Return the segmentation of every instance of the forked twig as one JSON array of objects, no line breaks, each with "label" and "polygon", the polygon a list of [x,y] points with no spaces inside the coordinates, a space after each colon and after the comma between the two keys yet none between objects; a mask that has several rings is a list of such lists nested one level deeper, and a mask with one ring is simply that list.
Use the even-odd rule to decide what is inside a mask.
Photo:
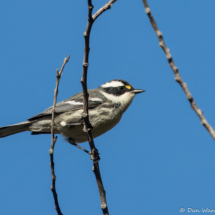
[{"label": "forked twig", "polygon": [[58,201],[55,185],[56,177],[54,171],[54,166],[53,155],[54,147],[58,136],[54,137],[54,116],[56,104],[58,91],[58,87],[59,83],[64,67],[69,60],[70,56],[69,54],[68,58],[65,58],[62,66],[60,72],[59,72],[57,68],[57,72],[56,79],[57,79],[56,83],[56,87],[54,93],[54,99],[52,111],[51,131],[51,135],[52,139],[51,147],[49,151],[50,157],[50,164],[51,170],[52,182],[51,189],[53,194],[55,206],[56,212],[57,210],[58,215],[63,215],[61,212]]},{"label": "forked twig", "polygon": [[95,175],[100,196],[101,203],[101,207],[104,215],[109,215],[108,208],[105,193],[105,192],[102,181],[98,162],[100,158],[97,150],[94,143],[91,130],[92,130],[92,127],[89,121],[88,108],[88,98],[89,96],[87,90],[87,73],[89,62],[88,64],[89,50],[90,50],[89,45],[89,41],[91,29],[94,22],[103,12],[111,8],[112,4],[117,1],[116,0],[112,0],[110,1],[100,9],[92,16],[93,5],[92,4],[91,0],[88,0],[88,21],[87,25],[86,30],[84,33],[85,43],[84,54],[83,65],[83,69],[81,81],[83,92],[84,99],[83,110],[84,127],[83,129],[87,134],[88,139],[91,150],[91,158],[93,161],[93,171]]},{"label": "forked twig", "polygon": [[158,28],[154,18],[153,17],[147,2],[147,0],[142,0],[145,7],[145,11],[149,18],[152,26],[157,36],[159,41],[159,45],[163,50],[165,54],[169,64],[172,70],[175,75],[175,81],[177,81],[179,83],[183,90],[192,108],[196,113],[200,119],[201,123],[207,130],[210,133],[214,140],[215,140],[215,132],[211,126],[207,121],[204,116],[202,111],[199,109],[192,96],[185,82],[184,83],[179,73],[178,69],[175,65],[169,49],[165,45],[162,33],[160,32]]}]

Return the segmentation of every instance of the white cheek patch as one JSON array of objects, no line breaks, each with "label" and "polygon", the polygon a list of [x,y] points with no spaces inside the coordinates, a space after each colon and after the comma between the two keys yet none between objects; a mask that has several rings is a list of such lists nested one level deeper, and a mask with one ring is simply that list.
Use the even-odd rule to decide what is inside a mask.
[{"label": "white cheek patch", "polygon": [[124,105],[130,104],[135,95],[134,93],[127,92],[119,96],[116,96],[111,94],[105,93],[107,92],[100,91],[106,98],[114,103],[120,103]]},{"label": "white cheek patch", "polygon": [[101,86],[101,87],[106,88],[111,87],[115,87],[124,86],[124,84],[122,82],[118,81],[110,81],[112,82],[108,82],[102,85]]},{"label": "white cheek patch", "polygon": [[64,121],[63,121],[59,123],[61,124],[60,125],[63,127],[64,127],[68,124]]},{"label": "white cheek patch", "polygon": [[70,101],[64,102],[72,105],[83,105],[83,103],[81,102],[77,102],[73,100],[74,101]]},{"label": "white cheek patch", "polygon": [[90,98],[89,100],[91,101],[102,102],[103,100],[99,98]]}]

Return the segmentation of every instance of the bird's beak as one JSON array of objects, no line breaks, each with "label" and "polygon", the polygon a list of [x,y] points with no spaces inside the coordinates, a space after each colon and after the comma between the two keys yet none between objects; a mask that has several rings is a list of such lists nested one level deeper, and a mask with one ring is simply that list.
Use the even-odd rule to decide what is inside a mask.
[{"label": "bird's beak", "polygon": [[144,90],[138,89],[134,89],[132,92],[136,94],[141,93],[146,91]]}]

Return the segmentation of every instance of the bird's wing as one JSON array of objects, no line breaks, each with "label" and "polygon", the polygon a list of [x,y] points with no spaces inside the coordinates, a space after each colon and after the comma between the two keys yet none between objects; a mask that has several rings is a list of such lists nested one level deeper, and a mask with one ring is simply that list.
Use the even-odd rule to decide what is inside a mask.
[{"label": "bird's wing", "polygon": [[[55,111],[56,115],[58,115],[62,113],[74,111],[78,110],[83,109],[83,94],[82,92],[73,96],[68,99],[58,103],[56,105]],[[88,90],[89,95],[88,106],[89,109],[92,109],[97,107],[106,101],[106,98],[95,90]],[[43,112],[35,116],[28,119],[30,121],[31,121],[43,118],[44,117],[50,117],[52,114],[52,107],[50,107]]]}]

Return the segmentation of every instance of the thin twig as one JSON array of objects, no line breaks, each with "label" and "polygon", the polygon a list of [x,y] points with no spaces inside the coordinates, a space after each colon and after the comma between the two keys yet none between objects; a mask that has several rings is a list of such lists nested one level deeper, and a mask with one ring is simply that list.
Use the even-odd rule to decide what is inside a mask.
[{"label": "thin twig", "polygon": [[99,16],[104,12],[109,9],[111,9],[112,4],[118,0],[112,0],[108,2],[101,8],[92,16],[94,22],[98,17]]},{"label": "thin twig", "polygon": [[142,0],[145,7],[145,11],[149,18],[152,26],[157,36],[159,41],[159,45],[163,50],[165,54],[169,64],[172,70],[175,75],[175,81],[177,81],[179,83],[183,90],[192,108],[196,113],[200,119],[202,125],[206,128],[213,138],[215,141],[215,132],[211,126],[207,121],[204,116],[202,111],[199,109],[192,96],[185,82],[184,83],[179,73],[178,69],[175,65],[169,49],[165,45],[162,33],[160,32],[150,10],[150,9],[146,0]]},{"label": "thin twig", "polygon": [[58,215],[63,215],[61,212],[58,201],[55,185],[56,177],[54,171],[54,166],[53,155],[54,147],[58,136],[54,137],[54,116],[56,103],[57,99],[58,89],[59,82],[63,71],[64,67],[69,60],[70,56],[69,54],[68,58],[65,58],[62,66],[60,72],[59,72],[57,68],[57,72],[56,79],[57,79],[56,83],[56,87],[54,93],[54,99],[52,111],[51,131],[51,135],[52,139],[51,147],[49,151],[50,157],[50,164],[51,170],[52,182],[51,189],[53,194],[55,206],[56,212],[57,210]]},{"label": "thin twig", "polygon": [[84,99],[83,110],[84,127],[83,129],[87,134],[88,139],[91,150],[91,158],[93,161],[93,171],[95,175],[100,196],[101,203],[101,207],[104,215],[109,215],[108,208],[105,193],[105,192],[102,181],[98,162],[99,162],[100,159],[98,151],[95,146],[93,139],[91,129],[92,131],[92,125],[90,124],[88,112],[88,97],[89,97],[87,89],[87,73],[89,62],[88,64],[89,50],[90,50],[89,45],[90,34],[92,26],[95,20],[105,11],[111,8],[112,4],[117,1],[116,0],[112,0],[110,1],[100,9],[92,16],[93,5],[92,4],[91,0],[88,0],[88,21],[87,25],[86,30],[84,33],[85,43],[84,54],[83,65],[83,69],[81,81],[83,92]]},{"label": "thin twig", "polygon": [[70,142],[70,144],[80,149],[85,152],[91,156],[92,155],[91,152],[90,152],[77,144],[73,142]]}]

